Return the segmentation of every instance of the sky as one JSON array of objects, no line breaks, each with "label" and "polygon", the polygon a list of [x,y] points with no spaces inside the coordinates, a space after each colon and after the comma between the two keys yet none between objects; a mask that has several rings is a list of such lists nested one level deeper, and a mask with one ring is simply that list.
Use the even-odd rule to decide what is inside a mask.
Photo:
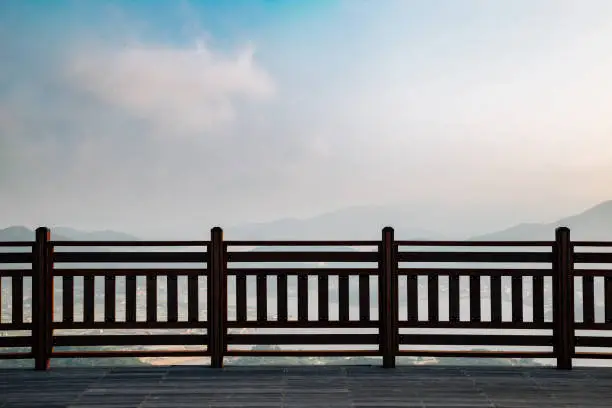
[{"label": "sky", "polygon": [[295,217],[307,217],[352,206],[386,205],[412,208],[422,213],[422,223],[434,222],[432,208],[452,211],[456,218],[438,228],[486,231],[524,221],[550,221],[612,198],[612,4],[609,0],[419,1],[414,0],[204,1],[99,1],[34,0],[0,2],[0,225],[58,225],[89,229],[115,229],[145,236],[198,237],[212,226]]}]

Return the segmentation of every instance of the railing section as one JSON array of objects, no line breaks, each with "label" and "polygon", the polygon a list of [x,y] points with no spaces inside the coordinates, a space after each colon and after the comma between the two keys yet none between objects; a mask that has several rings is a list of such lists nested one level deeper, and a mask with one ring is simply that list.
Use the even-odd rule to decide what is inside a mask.
[{"label": "railing section", "polygon": [[[571,369],[573,359],[612,358],[612,354],[599,349],[612,347],[612,338],[600,335],[612,327],[612,282],[610,242],[571,242],[569,228],[557,228],[554,241],[491,242],[395,241],[392,227],[384,228],[380,241],[224,241],[221,228],[213,228],[209,241],[139,241],[135,242],[51,241],[48,228],[38,228],[35,242],[0,242],[0,325],[0,348],[14,351],[0,353],[0,359],[34,358],[36,369],[47,370],[51,358],[120,357],[210,357],[212,367],[221,367],[226,356],[381,356],[385,367],[394,367],[398,356],[555,358],[558,368]],[[151,346],[171,346],[168,350],[151,350]]]},{"label": "railing section", "polygon": [[9,349],[9,352],[0,353],[0,359],[15,359],[34,358],[34,351],[40,347],[40,334],[39,327],[34,327],[31,317],[33,312],[27,306],[24,314],[24,305],[31,304],[31,300],[35,298],[36,308],[40,305],[38,293],[32,293],[32,287],[40,288],[41,286],[38,281],[39,274],[34,272],[39,270],[38,260],[35,256],[40,248],[32,242],[0,242],[0,335],[0,349]]},{"label": "railing section", "polygon": [[612,336],[601,336],[607,331],[612,330],[612,270],[609,266],[612,262],[612,242],[599,242],[575,241],[569,245],[569,257],[571,257],[571,266],[568,292],[575,298],[568,300],[569,304],[568,311],[576,314],[576,318],[569,320],[574,323],[567,328],[568,334],[572,336],[571,347],[568,351],[572,357],[582,359],[612,359],[612,353],[605,350],[612,347]]}]

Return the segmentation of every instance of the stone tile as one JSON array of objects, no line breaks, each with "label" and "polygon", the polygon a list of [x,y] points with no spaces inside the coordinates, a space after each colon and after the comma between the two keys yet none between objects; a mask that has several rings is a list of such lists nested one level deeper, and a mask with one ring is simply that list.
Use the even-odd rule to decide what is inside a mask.
[{"label": "stone tile", "polygon": [[511,407],[517,408],[538,407],[609,407],[612,400],[612,369],[598,368],[560,371],[549,368],[527,367],[447,367],[399,367],[395,369],[383,369],[379,367],[341,367],[337,366],[317,367],[234,367],[218,370],[201,367],[176,367],[114,368],[62,368],[43,373],[27,370],[0,370],[0,407],[98,407],[128,408],[133,407],[303,407]]}]

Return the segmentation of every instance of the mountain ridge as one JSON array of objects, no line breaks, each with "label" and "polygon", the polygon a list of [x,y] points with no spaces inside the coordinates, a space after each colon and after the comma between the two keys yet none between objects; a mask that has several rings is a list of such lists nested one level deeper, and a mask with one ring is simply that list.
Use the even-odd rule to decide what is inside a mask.
[{"label": "mountain ridge", "polygon": [[523,223],[498,231],[470,238],[474,241],[483,240],[550,240],[554,239],[554,230],[558,227],[564,226],[569,228],[573,238],[577,239],[595,241],[600,240],[604,241],[607,240],[612,241],[612,200],[607,200],[576,214],[561,218],[554,222],[542,223]]},{"label": "mountain ridge", "polygon": [[[72,228],[64,227],[50,228],[52,240],[59,241],[140,241],[141,239],[132,235],[120,232],[108,230],[96,231],[84,231]],[[35,230],[24,226],[10,226],[0,230],[0,241],[35,241]]]},{"label": "mountain ridge", "polygon": [[[267,222],[248,223],[227,228],[225,233],[233,239],[250,240],[263,240],[267,239],[282,240],[377,240],[382,228],[388,225],[395,227],[395,234],[403,239],[420,240],[443,240],[448,238],[433,231],[410,227],[409,222],[400,216],[394,223],[389,212],[377,217],[378,211],[386,212],[384,206],[362,206],[333,211],[305,219],[291,218],[284,218]],[[501,230],[466,238],[470,241],[489,240],[513,241],[522,240],[553,240],[555,227],[564,226],[569,227],[573,238],[584,240],[612,240],[612,200],[607,200],[578,213],[561,218],[553,222],[530,222],[520,223]],[[51,229],[53,240],[114,241],[139,241],[141,238],[122,232],[109,230],[85,231],[69,227],[55,227]],[[0,241],[34,241],[35,231],[23,226],[10,226],[0,230]],[[406,215],[415,216],[407,210]]]}]

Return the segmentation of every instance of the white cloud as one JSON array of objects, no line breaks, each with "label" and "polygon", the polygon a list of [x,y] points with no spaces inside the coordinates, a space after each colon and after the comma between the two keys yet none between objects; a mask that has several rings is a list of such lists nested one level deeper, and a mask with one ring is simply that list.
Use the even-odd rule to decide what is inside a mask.
[{"label": "white cloud", "polygon": [[200,135],[204,132],[215,130],[235,119],[236,105],[244,101],[264,101],[273,96],[275,90],[271,77],[255,63],[253,48],[248,48],[235,55],[231,55],[215,52],[203,45],[190,48],[180,48],[135,46],[101,50],[89,47],[83,48],[71,58],[65,68],[67,77],[72,78],[74,86],[91,94],[102,101],[123,110],[136,118],[148,121],[163,134],[178,135]]}]

